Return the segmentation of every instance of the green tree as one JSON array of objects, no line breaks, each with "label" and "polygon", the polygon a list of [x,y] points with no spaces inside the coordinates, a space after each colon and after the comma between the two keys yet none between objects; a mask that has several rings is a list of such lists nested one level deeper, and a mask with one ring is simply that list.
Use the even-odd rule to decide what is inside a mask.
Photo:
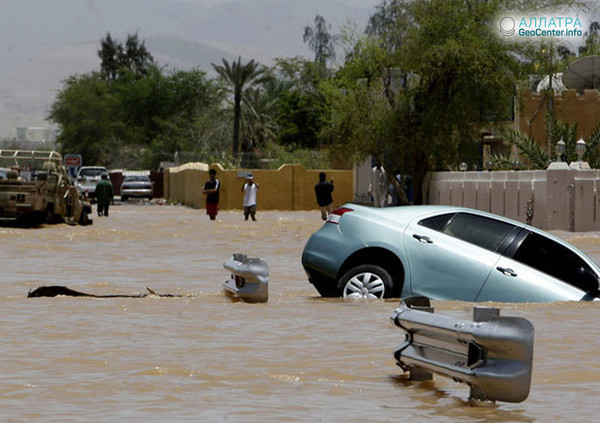
[{"label": "green tree", "polygon": [[129,34],[126,40],[124,50],[124,54],[121,58],[122,67],[132,72],[137,75],[145,75],[148,71],[156,66],[153,56],[150,53],[146,48],[144,42],[139,40],[137,31],[135,34]]},{"label": "green tree", "polygon": [[270,70],[275,78],[284,79],[291,81],[294,89],[302,90],[306,92],[318,92],[318,88],[319,84],[323,78],[322,74],[315,63],[302,57],[293,57],[291,58],[275,58],[275,64]]},{"label": "green tree", "polygon": [[101,47],[97,53],[101,60],[101,66],[100,73],[107,79],[115,79],[127,72],[131,72],[138,76],[147,74],[156,65],[153,57],[146,48],[144,42],[139,40],[137,32],[134,34],[129,34],[124,45],[114,40],[109,33],[101,41]]},{"label": "green tree", "polygon": [[97,71],[87,74],[69,77],[64,83],[64,87],[58,94],[49,111],[48,118],[60,125],[61,130],[57,140],[63,153],[69,153],[82,154],[85,164],[101,164],[107,161],[114,139],[119,137],[124,128],[120,118],[116,99],[111,93],[111,86]]},{"label": "green tree", "polygon": [[279,131],[277,135],[277,142],[282,145],[299,148],[319,148],[322,143],[320,135],[321,125],[321,117],[323,106],[322,100],[316,96],[309,93],[305,93],[299,90],[292,90],[283,93],[278,103],[277,117],[276,117],[279,127]]},{"label": "green tree", "polygon": [[233,125],[232,152],[234,157],[238,156],[240,144],[241,106],[244,93],[255,84],[264,81],[263,77],[266,69],[257,62],[252,60],[245,64],[241,64],[241,57],[235,62],[229,63],[226,59],[222,59],[222,65],[211,64],[215,70],[223,80],[228,88],[233,97]]},{"label": "green tree", "polygon": [[584,45],[579,47],[579,55],[582,56],[592,55],[596,55],[600,53],[600,22],[596,21],[591,22],[588,30],[584,34]]},{"label": "green tree", "polygon": [[[147,167],[156,167],[160,161],[172,161],[176,152],[193,150],[196,146],[191,135],[191,128],[197,121],[197,117],[216,105],[219,101],[215,84],[206,79],[204,72],[199,70],[185,71],[173,71],[166,74],[157,68],[152,68],[144,78],[137,78],[133,75],[128,78],[121,78],[115,86],[119,99],[125,124],[129,132],[125,143],[146,145],[143,160]],[[200,131],[195,127],[194,132]]]},{"label": "green tree", "polygon": [[365,32],[379,40],[380,46],[384,48],[390,53],[396,52],[400,47],[406,34],[404,30],[410,28],[410,22],[403,22],[407,17],[407,12],[401,1],[395,0],[384,0],[375,8],[375,12],[370,17]]},{"label": "green tree", "polygon": [[275,78],[283,79],[289,82],[289,88],[282,91],[276,104],[276,120],[278,125],[277,142],[288,149],[305,148],[318,148],[322,146],[324,140],[320,135],[322,124],[322,115],[325,111],[325,99],[321,92],[320,85],[322,81],[322,76],[315,62],[298,57],[284,59],[280,58],[275,60],[276,64],[271,70]]},{"label": "green tree", "polygon": [[123,47],[117,41],[113,40],[110,33],[107,33],[106,37],[101,40],[101,48],[96,52],[101,60],[100,71],[103,76],[107,79],[115,79],[119,73],[120,67],[120,58],[123,54]]},{"label": "green tree", "polygon": [[255,148],[264,147],[271,143],[275,142],[279,128],[277,117],[278,105],[285,93],[289,91],[292,86],[292,81],[283,79],[269,78],[259,87],[247,90],[243,103],[243,119],[247,133],[246,137],[250,146]]},{"label": "green tree", "polygon": [[132,165],[156,168],[160,161],[172,161],[176,152],[199,149],[197,141],[201,133],[212,129],[199,116],[219,107],[221,100],[217,92],[216,84],[206,79],[204,72],[197,70],[164,72],[155,66],[148,69],[145,76],[141,76],[132,71],[122,71],[116,79],[107,79],[99,71],[71,77],[65,81],[47,117],[60,125],[61,131],[58,140],[64,153],[81,153],[86,163],[101,164],[112,166]]},{"label": "green tree", "polygon": [[377,31],[369,38],[364,38],[346,59],[344,70],[337,74],[343,77],[327,90],[329,103],[332,107],[331,123],[327,130],[329,136],[341,136],[358,158],[370,153],[382,158],[390,173],[412,174],[416,185],[415,192],[419,195],[421,182],[429,169],[444,169],[460,161],[463,149],[471,151],[480,138],[476,122],[499,120],[503,117],[511,102],[516,70],[516,58],[511,54],[510,45],[502,42],[488,26],[498,10],[499,2],[468,2],[461,0],[398,1],[388,3],[395,10],[387,16],[402,17],[385,24],[385,37],[395,39],[396,49],[388,49],[380,39]]},{"label": "green tree", "polygon": [[309,47],[315,54],[315,62],[322,75],[326,75],[327,62],[335,59],[335,44],[336,36],[329,34],[330,27],[322,16],[316,14],[314,21],[314,26],[305,26],[304,31],[303,40],[308,43]]}]

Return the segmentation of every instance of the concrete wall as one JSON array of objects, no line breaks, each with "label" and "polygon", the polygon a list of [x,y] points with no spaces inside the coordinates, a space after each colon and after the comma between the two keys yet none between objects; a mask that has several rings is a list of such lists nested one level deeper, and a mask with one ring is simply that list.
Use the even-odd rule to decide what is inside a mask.
[{"label": "concrete wall", "polygon": [[600,170],[589,170],[587,171],[581,170],[579,171],[574,171],[574,176],[572,184],[572,191],[568,195],[572,195],[573,209],[571,216],[573,231],[597,231],[600,227]]},{"label": "concrete wall", "polygon": [[372,204],[371,196],[368,193],[372,172],[372,160],[369,154],[362,163],[354,165],[354,178],[355,194],[354,201],[363,204]]},{"label": "concrete wall", "polygon": [[224,170],[220,164],[189,163],[181,166],[167,169],[164,174],[164,195],[168,200],[181,203],[194,208],[205,208],[205,198],[202,192],[205,182],[209,179],[207,171],[211,168],[217,169],[217,178],[220,182],[220,201],[219,206],[220,210],[242,209],[243,195],[242,189],[247,173],[252,172],[260,187],[257,197],[257,206],[259,210],[310,210],[318,208],[314,188],[318,180],[318,174],[322,171],[326,172],[328,180],[334,179],[334,190],[333,194],[334,206],[340,205],[352,201],[354,197],[353,174],[352,170],[306,170],[300,165],[291,164],[282,166],[277,170],[264,170],[260,169],[242,170]]},{"label": "concrete wall", "polygon": [[494,213],[544,229],[552,230],[557,229],[576,231],[600,231],[600,170],[576,170],[568,168],[566,164],[563,168],[535,171],[479,172],[433,172],[428,175],[423,186],[423,194],[426,203],[462,206]]}]

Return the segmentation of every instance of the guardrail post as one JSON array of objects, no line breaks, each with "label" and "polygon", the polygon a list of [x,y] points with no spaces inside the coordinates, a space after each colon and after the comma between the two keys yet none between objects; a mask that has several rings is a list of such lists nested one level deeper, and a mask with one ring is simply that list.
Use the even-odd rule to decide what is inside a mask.
[{"label": "guardrail post", "polygon": [[[430,313],[434,313],[435,311],[434,307],[430,306],[429,300],[424,297],[411,297],[405,301],[409,301],[408,305],[411,309]],[[433,380],[433,373],[429,371],[419,367],[411,367],[409,370],[409,380],[414,381],[428,381]]]},{"label": "guardrail post", "polygon": [[224,283],[223,287],[225,292],[245,302],[252,303],[262,303],[268,301],[268,279],[269,273],[268,264],[264,261],[258,258],[250,258],[243,254],[235,253],[230,259],[223,263],[223,267],[231,273],[231,277]]}]

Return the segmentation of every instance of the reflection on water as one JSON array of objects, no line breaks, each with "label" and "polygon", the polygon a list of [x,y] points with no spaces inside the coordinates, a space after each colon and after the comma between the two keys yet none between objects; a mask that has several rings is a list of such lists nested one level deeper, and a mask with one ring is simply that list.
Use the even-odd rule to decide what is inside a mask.
[{"label": "reflection on water", "polygon": [[[570,421],[575,411],[579,421],[595,421],[600,383],[600,339],[596,323],[600,320],[599,303],[498,304],[502,314],[528,318],[535,326],[534,372],[530,396],[524,403],[474,407],[468,402],[468,387],[437,376],[433,382],[412,383],[402,377],[391,353],[402,340],[402,332],[388,321],[398,300],[362,302],[318,298],[300,266],[300,255],[307,237],[322,225],[318,212],[258,212],[258,222],[244,222],[240,212],[221,212],[219,222],[210,222],[203,211],[167,206],[138,206],[133,204],[114,207],[109,218],[96,218],[93,227],[57,225],[30,229],[0,228],[2,270],[0,275],[3,341],[0,345],[0,421],[194,421],[261,422],[306,421],[384,422],[402,420],[497,422]],[[264,259],[270,266],[269,303],[253,305],[230,301],[220,290],[227,275],[221,265],[235,251]],[[30,289],[54,283],[92,294],[145,294],[147,286],[156,292],[192,296],[180,298],[25,298]],[[596,234],[559,233],[598,260],[600,240]],[[470,319],[472,304],[457,302],[433,302],[438,313]]]}]

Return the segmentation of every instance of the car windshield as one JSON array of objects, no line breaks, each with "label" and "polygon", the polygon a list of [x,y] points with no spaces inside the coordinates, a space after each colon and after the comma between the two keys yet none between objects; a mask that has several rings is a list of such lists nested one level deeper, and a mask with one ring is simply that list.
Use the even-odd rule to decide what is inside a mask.
[{"label": "car windshield", "polygon": [[150,182],[149,178],[146,176],[127,176],[126,178],[125,176],[124,182]]},{"label": "car windshield", "polygon": [[81,169],[80,173],[80,177],[98,177],[102,175],[102,173],[106,173],[106,170],[102,168],[92,168],[88,169]]}]

